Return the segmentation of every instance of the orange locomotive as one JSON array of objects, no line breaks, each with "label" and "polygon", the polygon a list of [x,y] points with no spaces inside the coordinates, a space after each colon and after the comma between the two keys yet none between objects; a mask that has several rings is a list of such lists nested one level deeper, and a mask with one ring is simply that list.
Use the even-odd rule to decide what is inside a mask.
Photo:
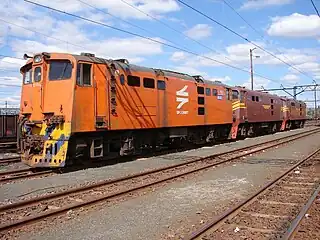
[{"label": "orange locomotive", "polygon": [[227,86],[217,82],[206,81],[199,76],[193,76],[159,69],[147,68],[129,64],[126,59],[114,60],[99,59],[92,54],[84,54],[78,55],[55,53],[43,53],[36,55],[28,60],[27,64],[21,68],[23,79],[18,137],[18,145],[21,150],[23,162],[33,167],[61,167],[72,164],[78,161],[103,157],[111,157],[135,154],[145,149],[155,148],[162,145],[170,145],[175,146],[187,143],[199,143],[212,142],[218,139],[236,138],[239,127],[242,123],[240,119],[243,109],[250,105],[241,96],[241,89]]}]

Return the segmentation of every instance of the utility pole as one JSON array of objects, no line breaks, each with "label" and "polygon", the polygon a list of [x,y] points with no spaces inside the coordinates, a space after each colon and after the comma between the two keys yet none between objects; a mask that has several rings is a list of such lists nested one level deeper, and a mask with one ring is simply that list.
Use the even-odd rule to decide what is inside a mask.
[{"label": "utility pole", "polygon": [[[254,49],[250,49],[250,66],[251,72],[250,70],[251,74],[251,90],[254,90],[253,75],[253,51],[257,48],[252,48]],[[261,56],[254,56],[255,58],[259,58]]]},{"label": "utility pole", "polygon": [[314,114],[314,118],[317,119],[317,88],[315,85],[314,92],[314,106],[315,110]]},{"label": "utility pole", "polygon": [[5,101],[5,109],[9,108],[8,107],[8,101]]},{"label": "utility pole", "polygon": [[253,83],[253,56],[252,52],[253,54],[253,49],[250,49],[250,63],[251,69],[250,67],[251,71],[251,90],[255,89],[254,88]]}]

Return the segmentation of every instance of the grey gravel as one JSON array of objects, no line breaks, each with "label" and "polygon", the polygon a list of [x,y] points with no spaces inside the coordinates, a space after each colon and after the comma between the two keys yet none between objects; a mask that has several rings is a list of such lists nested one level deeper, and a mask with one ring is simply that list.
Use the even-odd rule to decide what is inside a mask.
[{"label": "grey gravel", "polygon": [[209,156],[216,153],[220,153],[243,147],[254,145],[254,144],[298,133],[299,132],[316,128],[314,127],[309,127],[307,128],[294,130],[292,131],[274,134],[250,139],[242,140],[230,143],[217,145],[210,147],[205,147],[180,153],[175,153],[159,156],[147,158],[142,158],[135,161],[120,163],[99,168],[92,168],[43,178],[39,179],[29,179],[19,182],[10,183],[0,186],[0,202],[13,202],[25,197],[30,197],[49,192],[65,188],[71,186],[75,187],[82,184],[108,179],[121,177],[127,175],[165,166],[175,164],[189,160],[193,157],[198,157]]},{"label": "grey gravel", "polygon": [[275,177],[292,163],[300,159],[301,155],[305,156],[320,147],[320,134],[316,134],[306,139],[302,139],[288,145],[267,151],[260,155],[248,157],[243,162],[239,162],[215,168],[193,178],[183,181],[175,182],[155,191],[145,195],[130,199],[112,206],[103,208],[95,211],[90,211],[71,220],[45,228],[39,232],[35,232],[22,235],[21,239],[129,239],[161,239],[168,233],[175,233],[187,219],[200,219],[195,216],[200,216],[205,212],[213,212],[229,202],[241,199],[243,198],[254,189],[266,184],[270,176]]}]

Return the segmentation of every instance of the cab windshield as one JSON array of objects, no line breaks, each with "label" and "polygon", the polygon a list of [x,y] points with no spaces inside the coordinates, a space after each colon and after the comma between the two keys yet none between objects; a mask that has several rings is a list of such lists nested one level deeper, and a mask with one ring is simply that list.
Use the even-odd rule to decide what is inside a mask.
[{"label": "cab windshield", "polygon": [[232,99],[234,100],[238,100],[239,98],[239,92],[236,90],[232,90]]},{"label": "cab windshield", "polygon": [[68,79],[70,79],[72,74],[72,65],[70,61],[66,60],[56,60],[58,61],[52,60],[54,61],[50,61],[49,76],[49,80],[52,81]]}]

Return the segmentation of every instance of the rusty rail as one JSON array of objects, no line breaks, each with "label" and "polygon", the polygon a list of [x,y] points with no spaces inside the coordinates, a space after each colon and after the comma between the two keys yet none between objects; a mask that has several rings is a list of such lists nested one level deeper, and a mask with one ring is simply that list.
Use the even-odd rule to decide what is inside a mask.
[{"label": "rusty rail", "polygon": [[314,192],[310,198],[309,198],[308,202],[304,205],[299,214],[294,220],[289,228],[285,234],[284,233],[283,239],[288,240],[293,238],[296,232],[297,231],[302,220],[304,219],[305,215],[311,207],[320,191],[320,185]]},{"label": "rusty rail", "polygon": [[[210,229],[217,225],[221,224],[234,214],[244,207],[248,205],[252,201],[263,194],[266,190],[273,186],[285,177],[295,169],[320,152],[320,149],[317,149],[306,157],[297,163],[274,180],[267,184],[262,188],[238,204],[234,207],[228,210],[221,215],[211,221],[186,238],[184,239],[189,240],[193,240],[201,236],[205,233]],[[295,230],[293,229],[294,230],[290,230],[290,232]]]},{"label": "rusty rail", "polygon": [[16,145],[16,142],[0,142],[0,146],[12,145]]},{"label": "rusty rail", "polygon": [[[14,203],[9,205],[0,206],[0,212],[7,210],[11,210],[38,203],[42,201],[55,199],[59,197],[67,196],[70,194],[82,192],[113,183],[118,183],[122,181],[144,176],[185,165],[196,162],[215,159],[219,157],[218,159],[225,155],[238,152],[245,151],[245,152],[214,163],[210,163],[206,166],[197,168],[190,171],[178,174],[162,179],[149,183],[130,188],[125,190],[102,196],[83,202],[79,202],[61,207],[57,209],[47,211],[37,215],[31,216],[12,222],[0,225],[0,231],[4,231],[13,228],[29,223],[40,220],[47,217],[60,214],[69,210],[72,209],[78,208],[123,195],[145,188],[193,173],[218,165],[255,153],[299,139],[319,132],[319,129],[314,129],[309,131],[296,134],[291,136],[287,136],[279,139],[274,139],[267,142],[257,144],[253,146],[244,147],[239,149],[235,149],[231,151],[213,155],[206,157],[194,160],[157,169],[131,175],[111,180],[107,180],[89,185],[64,191],[46,195],[23,201]],[[273,143],[272,145],[264,146],[269,143]],[[251,149],[253,150],[246,151],[246,150]]]},{"label": "rusty rail", "polygon": [[0,159],[0,164],[8,164],[18,162],[22,161],[21,160],[21,158],[19,157],[12,157],[10,158],[6,158]]},{"label": "rusty rail", "polygon": [[30,178],[43,175],[47,175],[54,172],[53,171],[53,170],[42,171],[38,172],[33,172],[33,170],[32,168],[28,168],[26,169],[22,169],[10,171],[6,171],[0,172],[0,183],[10,182],[11,181],[26,178]]}]

